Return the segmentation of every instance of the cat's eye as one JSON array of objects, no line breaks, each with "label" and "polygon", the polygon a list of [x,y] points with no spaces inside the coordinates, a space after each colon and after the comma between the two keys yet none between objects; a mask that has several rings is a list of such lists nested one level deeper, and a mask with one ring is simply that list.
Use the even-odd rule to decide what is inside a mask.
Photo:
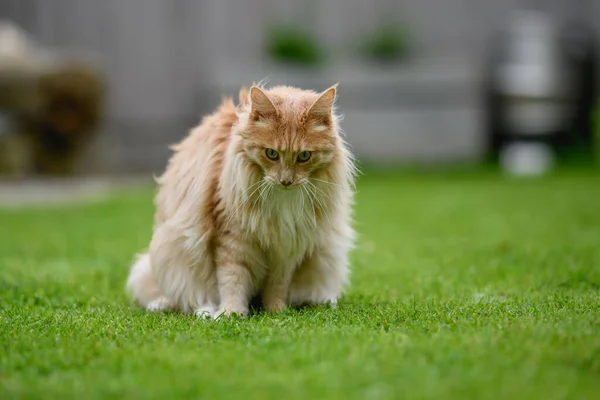
[{"label": "cat's eye", "polygon": [[300,153],[299,153],[297,157],[298,162],[307,162],[311,157],[311,152],[309,151],[304,151]]},{"label": "cat's eye", "polygon": [[265,154],[266,152],[266,155],[269,159],[274,161],[278,159],[279,158],[279,154],[276,150],[269,148],[267,148]]}]

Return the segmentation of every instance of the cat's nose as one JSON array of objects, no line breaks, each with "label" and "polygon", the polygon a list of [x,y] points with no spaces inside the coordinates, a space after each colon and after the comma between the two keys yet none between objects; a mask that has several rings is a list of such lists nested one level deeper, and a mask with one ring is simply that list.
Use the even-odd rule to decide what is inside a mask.
[{"label": "cat's nose", "polygon": [[291,185],[293,182],[290,180],[281,180],[280,182],[282,185],[286,187]]}]

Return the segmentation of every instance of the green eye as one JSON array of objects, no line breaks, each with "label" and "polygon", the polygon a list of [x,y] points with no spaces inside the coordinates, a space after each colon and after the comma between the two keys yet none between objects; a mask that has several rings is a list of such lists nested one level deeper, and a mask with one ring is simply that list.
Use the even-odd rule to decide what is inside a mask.
[{"label": "green eye", "polygon": [[299,153],[297,158],[298,162],[304,162],[308,161],[311,157],[311,152],[309,151],[304,151],[300,153]]},{"label": "green eye", "polygon": [[271,160],[276,160],[279,158],[279,154],[276,150],[268,148],[266,150],[266,156]]}]

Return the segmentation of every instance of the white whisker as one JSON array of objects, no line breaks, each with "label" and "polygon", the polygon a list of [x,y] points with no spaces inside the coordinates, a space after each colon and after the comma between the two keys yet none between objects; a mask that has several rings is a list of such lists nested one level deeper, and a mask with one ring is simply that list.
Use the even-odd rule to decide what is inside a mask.
[{"label": "white whisker", "polygon": [[304,214],[305,210],[305,202],[304,204],[305,190],[304,185],[301,185],[300,188],[301,193],[300,194],[301,204],[301,208],[295,221],[294,220],[294,224],[298,223],[298,220],[299,222],[301,216]]},{"label": "white whisker", "polygon": [[330,199],[328,195],[312,183],[311,182],[308,186],[312,191],[314,199],[317,203],[319,207],[322,211],[330,226],[333,226],[329,218],[328,211],[325,206],[321,200],[318,196],[317,190],[329,199]]},{"label": "white whisker", "polygon": [[324,180],[316,178],[310,178],[310,180],[313,180],[319,182],[340,187],[343,187],[340,184]]},{"label": "white whisker", "polygon": [[311,203],[311,208],[313,212],[313,223],[316,227],[317,224],[315,206],[315,202],[316,198],[314,193],[309,182],[305,187],[310,199]]},{"label": "white whisker", "polygon": [[322,195],[327,198],[327,199],[331,201],[331,199],[329,195],[323,190],[317,186],[311,183],[312,187]]}]

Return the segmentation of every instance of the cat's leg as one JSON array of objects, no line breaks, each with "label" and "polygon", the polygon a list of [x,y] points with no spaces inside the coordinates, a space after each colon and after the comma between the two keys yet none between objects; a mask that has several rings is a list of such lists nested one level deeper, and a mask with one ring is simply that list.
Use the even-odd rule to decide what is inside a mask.
[{"label": "cat's leg", "polygon": [[296,263],[273,263],[267,275],[262,292],[262,302],[267,311],[274,313],[280,312],[286,309],[289,290]]},{"label": "cat's leg", "polygon": [[230,234],[220,238],[216,251],[216,272],[220,302],[220,306],[214,317],[215,318],[225,315],[237,314],[241,316],[246,316],[249,312],[249,304],[251,297],[255,294],[257,283],[259,279],[256,275],[256,270],[251,270],[252,256],[256,251],[241,238]]},{"label": "cat's leg", "polygon": [[250,289],[251,285],[251,275],[246,266],[242,262],[233,261],[222,264],[217,267],[217,279],[219,283],[219,291],[221,302],[221,306],[214,317],[217,318],[222,315],[228,316],[232,314],[237,314],[241,316],[246,316],[249,312],[249,303],[251,295]]},{"label": "cat's leg", "polygon": [[328,243],[328,245],[319,247],[300,264],[293,276],[289,292],[289,300],[291,305],[320,304],[329,304],[334,308],[348,281],[349,274],[348,261],[348,246],[341,244],[337,246],[333,243]]}]

